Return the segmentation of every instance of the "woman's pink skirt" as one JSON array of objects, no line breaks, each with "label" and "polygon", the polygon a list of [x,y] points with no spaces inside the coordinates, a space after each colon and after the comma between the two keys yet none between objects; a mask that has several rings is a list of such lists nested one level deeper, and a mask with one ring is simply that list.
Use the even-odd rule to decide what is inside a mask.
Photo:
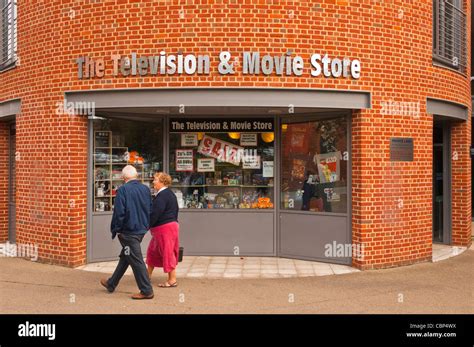
[{"label": "woman's pink skirt", "polygon": [[146,263],[154,267],[162,267],[165,273],[168,273],[175,269],[178,263],[179,251],[179,224],[176,222],[172,222],[152,228],[151,231],[152,237],[147,250]]}]

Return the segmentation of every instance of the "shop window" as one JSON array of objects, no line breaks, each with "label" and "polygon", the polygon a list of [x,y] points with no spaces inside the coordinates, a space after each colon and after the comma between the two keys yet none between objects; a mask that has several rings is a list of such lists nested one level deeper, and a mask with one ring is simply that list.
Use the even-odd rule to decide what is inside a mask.
[{"label": "shop window", "polygon": [[282,124],[282,147],[281,208],[285,210],[294,210],[320,212],[347,213],[347,183],[348,157],[347,122],[345,117],[313,121],[293,121]]},{"label": "shop window", "polygon": [[463,73],[466,73],[467,61],[467,43],[466,20],[466,15],[463,9],[462,0],[433,0],[433,57],[434,61],[458,70]]},{"label": "shop window", "polygon": [[13,0],[0,0],[0,38],[0,71],[7,69],[15,65],[17,58],[16,54],[17,50],[17,3]]},{"label": "shop window", "polygon": [[121,175],[122,168],[128,164],[132,165],[137,169],[139,181],[150,187],[151,193],[153,193],[153,173],[163,170],[163,121],[145,122],[106,119],[108,120],[95,120],[93,124],[94,152],[93,164],[94,176],[94,188],[93,211],[98,212],[112,211],[117,190],[124,182]]},{"label": "shop window", "polygon": [[180,208],[197,209],[273,209],[274,161],[274,138],[273,120],[262,119],[249,121],[243,120],[196,120],[190,121],[170,120],[170,157],[169,170],[172,177],[172,188],[177,197]]}]

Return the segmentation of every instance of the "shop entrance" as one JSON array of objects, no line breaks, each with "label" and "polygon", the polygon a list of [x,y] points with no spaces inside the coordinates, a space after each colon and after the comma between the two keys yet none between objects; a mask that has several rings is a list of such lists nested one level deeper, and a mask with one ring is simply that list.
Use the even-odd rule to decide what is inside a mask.
[{"label": "shop entrance", "polygon": [[11,123],[9,131],[9,180],[8,203],[8,213],[9,218],[8,229],[8,238],[9,242],[14,243],[16,242],[16,196],[15,171],[16,173],[15,166],[16,138],[16,128],[15,123]]},{"label": "shop entrance", "polygon": [[450,123],[446,121],[435,121],[433,131],[433,232],[433,242],[436,243],[450,244],[451,224],[451,168],[450,161],[451,157],[450,144],[451,140]]},{"label": "shop entrance", "polygon": [[352,250],[350,228],[350,117],[343,113],[329,113],[322,116],[308,117],[299,116],[283,118],[280,127],[281,157],[280,175],[279,242],[279,256],[345,264],[350,264],[352,260]]}]

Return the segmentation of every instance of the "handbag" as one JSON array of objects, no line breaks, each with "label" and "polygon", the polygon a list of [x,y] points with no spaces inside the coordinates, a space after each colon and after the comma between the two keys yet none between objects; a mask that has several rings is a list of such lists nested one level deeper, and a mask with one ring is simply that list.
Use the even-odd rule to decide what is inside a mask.
[{"label": "handbag", "polygon": [[179,247],[179,251],[178,262],[182,262],[183,259],[184,247]]}]

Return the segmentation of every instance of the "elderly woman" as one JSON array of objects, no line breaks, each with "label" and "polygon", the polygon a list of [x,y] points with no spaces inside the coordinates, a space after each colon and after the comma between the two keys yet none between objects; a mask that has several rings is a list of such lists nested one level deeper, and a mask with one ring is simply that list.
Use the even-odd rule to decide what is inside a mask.
[{"label": "elderly woman", "polygon": [[149,244],[147,252],[146,262],[148,266],[148,273],[150,278],[155,267],[162,267],[164,272],[168,274],[168,280],[158,287],[168,288],[177,286],[176,271],[176,267],[178,263],[179,251],[179,242],[178,205],[177,199],[174,193],[168,188],[171,184],[171,178],[167,173],[159,172],[154,175],[154,187],[157,193],[154,199],[150,219],[150,223],[152,238]]}]

